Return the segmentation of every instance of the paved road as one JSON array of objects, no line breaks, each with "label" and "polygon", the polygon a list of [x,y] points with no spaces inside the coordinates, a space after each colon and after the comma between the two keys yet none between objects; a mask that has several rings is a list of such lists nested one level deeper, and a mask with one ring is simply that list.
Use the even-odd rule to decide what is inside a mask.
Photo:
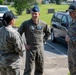
[{"label": "paved road", "polygon": [[67,55],[67,48],[60,43],[58,44],[57,42],[56,44],[51,42],[52,41],[48,41],[48,42],[45,46],[45,66],[44,75],[68,75],[68,68]]}]

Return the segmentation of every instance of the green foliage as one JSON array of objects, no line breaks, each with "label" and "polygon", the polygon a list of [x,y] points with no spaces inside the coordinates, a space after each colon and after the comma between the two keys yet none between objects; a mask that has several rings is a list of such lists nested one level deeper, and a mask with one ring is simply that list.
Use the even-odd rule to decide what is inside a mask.
[{"label": "green foliage", "polygon": [[62,1],[66,1],[68,0],[64,0]]},{"label": "green foliage", "polygon": [[14,6],[16,10],[16,13],[19,15],[21,15],[24,10],[26,5],[24,1],[23,2],[20,0],[16,1],[15,0]]},{"label": "green foliage", "polygon": [[0,0],[0,5],[3,5],[4,4],[4,0]]},{"label": "green foliage", "polygon": [[70,75],[70,73],[67,74]]},{"label": "green foliage", "polygon": [[16,11],[17,14],[20,15],[21,15],[25,8],[30,8],[31,3],[35,0],[8,0],[9,2],[13,1],[14,3],[13,7],[15,7]]},{"label": "green foliage", "polygon": [[6,1],[11,2],[13,0],[8,0]]},{"label": "green foliage", "polygon": [[55,3],[59,5],[60,3],[61,5],[62,0],[54,0],[57,2]]}]

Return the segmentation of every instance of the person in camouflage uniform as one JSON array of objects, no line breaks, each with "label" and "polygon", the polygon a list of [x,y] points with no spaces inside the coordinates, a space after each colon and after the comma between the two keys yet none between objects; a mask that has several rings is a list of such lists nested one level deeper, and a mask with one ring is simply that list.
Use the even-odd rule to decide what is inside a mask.
[{"label": "person in camouflage uniform", "polygon": [[23,44],[20,34],[16,31],[18,30],[16,30],[11,26],[13,26],[15,22],[15,18],[14,20],[15,16],[14,15],[11,11],[7,11],[5,14],[4,12],[3,19],[4,26],[0,28],[0,72],[1,74],[0,75],[20,75],[20,55],[22,58],[23,54]]},{"label": "person in camouflage uniform", "polygon": [[66,36],[66,40],[68,44],[68,61],[70,73],[72,75],[76,75],[76,3],[72,3],[69,7],[68,12],[69,10],[70,16],[71,16],[73,20],[72,23],[68,29],[67,35]]},{"label": "person in camouflage uniform", "polygon": [[43,40],[45,42],[48,38],[50,34],[50,31],[46,23],[40,20],[39,17],[40,13],[39,12],[39,8],[36,4],[32,9],[31,13],[32,17],[30,20],[24,21],[18,30],[21,35],[24,33],[25,34],[26,42],[25,46],[26,50],[26,63],[24,73],[24,75],[31,75],[31,70],[32,72],[34,61],[35,63],[35,70],[34,75],[43,75],[44,61],[44,49]]}]

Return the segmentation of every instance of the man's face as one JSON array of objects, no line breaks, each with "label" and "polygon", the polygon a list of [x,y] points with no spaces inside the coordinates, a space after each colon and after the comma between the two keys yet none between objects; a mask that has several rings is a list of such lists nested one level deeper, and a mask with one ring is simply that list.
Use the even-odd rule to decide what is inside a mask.
[{"label": "man's face", "polygon": [[76,10],[71,12],[70,11],[70,16],[74,19],[76,20]]},{"label": "man's face", "polygon": [[32,18],[36,20],[37,19],[39,18],[40,14],[40,12],[32,12]]}]

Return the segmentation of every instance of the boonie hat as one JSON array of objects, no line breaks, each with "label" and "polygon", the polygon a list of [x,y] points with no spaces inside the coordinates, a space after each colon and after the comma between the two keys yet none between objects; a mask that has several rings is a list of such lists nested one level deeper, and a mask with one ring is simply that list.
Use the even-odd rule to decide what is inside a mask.
[{"label": "boonie hat", "polygon": [[35,5],[32,9],[33,12],[39,12],[40,10],[38,6],[39,5]]},{"label": "boonie hat", "polygon": [[14,14],[10,11],[6,11],[8,12],[5,12],[3,16],[3,20],[7,22],[8,23],[14,18],[16,18]]},{"label": "boonie hat", "polygon": [[72,3],[72,5],[71,3],[68,9],[69,12],[72,12],[76,10],[76,3]]}]

